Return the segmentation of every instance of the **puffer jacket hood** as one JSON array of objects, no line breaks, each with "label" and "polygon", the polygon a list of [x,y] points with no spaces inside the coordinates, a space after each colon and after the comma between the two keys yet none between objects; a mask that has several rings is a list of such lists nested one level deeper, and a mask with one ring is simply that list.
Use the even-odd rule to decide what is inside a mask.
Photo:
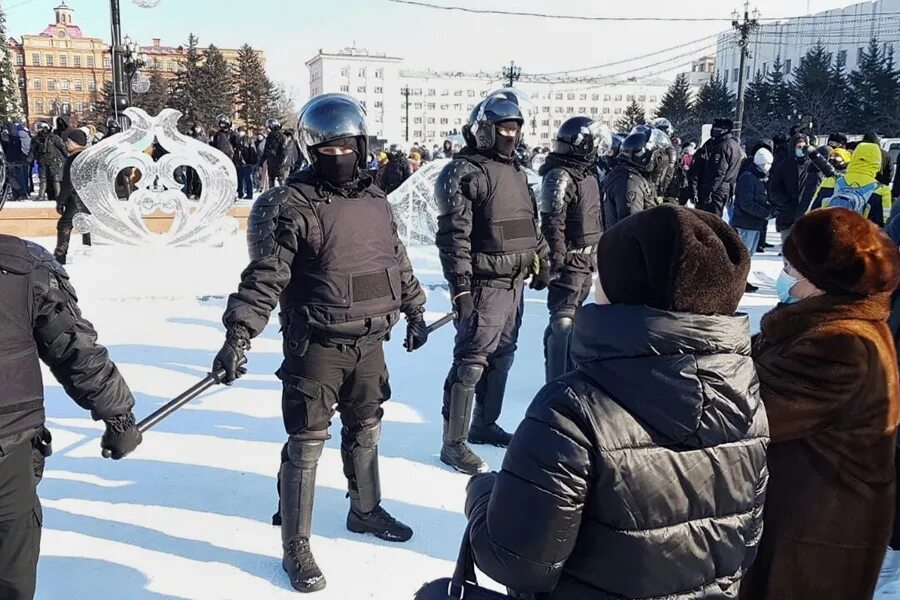
[{"label": "puffer jacket hood", "polygon": [[[750,356],[749,318],[745,315],[729,316],[714,315],[708,316],[662,311],[643,306],[585,306],[580,313],[572,344],[573,360],[578,367],[630,412],[677,444],[695,448],[714,446],[745,437],[760,406],[756,392],[755,373]],[[625,331],[627,335],[592,336],[586,333]]]},{"label": "puffer jacket hood", "polygon": [[882,168],[882,153],[879,145],[872,143],[864,142],[859,144],[853,153],[846,172],[847,177],[867,177],[874,180]]}]

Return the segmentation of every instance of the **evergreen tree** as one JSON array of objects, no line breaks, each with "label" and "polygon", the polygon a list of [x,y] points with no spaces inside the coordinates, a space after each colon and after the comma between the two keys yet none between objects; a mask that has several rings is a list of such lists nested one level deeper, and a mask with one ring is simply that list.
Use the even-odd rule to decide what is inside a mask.
[{"label": "evergreen tree", "polygon": [[170,96],[168,105],[180,111],[183,115],[179,123],[179,128],[184,132],[188,132],[196,122],[204,126],[210,125],[201,121],[199,113],[203,91],[200,74],[201,64],[201,58],[198,48],[198,38],[191,32],[185,54],[185,61],[173,80],[170,90]]},{"label": "evergreen tree", "polygon": [[758,70],[745,91],[745,101],[742,130],[743,137],[749,141],[770,137],[769,125],[767,120],[771,110],[771,91],[764,75]]},{"label": "evergreen tree", "polygon": [[231,69],[220,50],[215,45],[211,45],[203,54],[203,62],[198,70],[199,86],[200,95],[196,110],[198,119],[203,123],[209,126],[214,124],[217,116],[221,114],[231,117],[233,113],[232,104],[232,86]]},{"label": "evergreen tree", "polygon": [[627,106],[623,115],[616,123],[616,128],[620,131],[626,132],[631,130],[637,125],[644,124],[646,121],[644,108],[633,99],[632,102]]},{"label": "evergreen tree", "polygon": [[21,98],[17,77],[14,71],[6,24],[6,14],[0,5],[0,125],[17,122],[21,122],[23,118]]},{"label": "evergreen tree", "polygon": [[728,88],[723,79],[716,74],[702,86],[697,95],[693,109],[696,124],[690,132],[696,139],[700,139],[700,125],[709,124],[716,118],[733,118],[735,103],[735,96]]},{"label": "evergreen tree", "polygon": [[672,124],[676,132],[684,131],[690,123],[692,117],[691,96],[689,83],[686,74],[679,74],[664,96],[655,114],[657,118],[663,117],[668,119]]},{"label": "evergreen tree", "polygon": [[817,131],[824,132],[838,131],[843,121],[844,96],[846,89],[836,77],[832,67],[832,54],[827,51],[820,41],[806,53],[788,86],[792,110],[795,115],[808,115],[812,117]]},{"label": "evergreen tree", "polygon": [[293,91],[281,85],[274,88],[274,99],[269,116],[276,118],[286,127],[293,127],[296,123],[298,109]]},{"label": "evergreen tree", "polygon": [[883,135],[892,136],[900,131],[900,75],[894,65],[893,51],[884,52],[874,37],[864,52],[856,71],[850,73],[848,78],[851,92],[851,99],[848,103],[848,115],[856,130],[860,132],[875,131]]},{"label": "evergreen tree", "polygon": [[158,115],[167,105],[169,94],[169,82],[159,72],[155,72],[149,76],[150,86],[149,90],[142,94],[132,93],[134,106],[141,108],[152,116]]},{"label": "evergreen tree", "polygon": [[266,75],[262,62],[254,49],[245,43],[239,50],[236,68],[233,74],[234,78],[234,90],[233,103],[237,116],[244,122],[247,127],[258,131],[264,129],[266,120],[270,117],[277,99],[278,90]]},{"label": "evergreen tree", "polygon": [[106,81],[98,94],[94,98],[92,114],[93,125],[105,126],[108,119],[115,116],[113,109],[113,85],[112,81]]}]

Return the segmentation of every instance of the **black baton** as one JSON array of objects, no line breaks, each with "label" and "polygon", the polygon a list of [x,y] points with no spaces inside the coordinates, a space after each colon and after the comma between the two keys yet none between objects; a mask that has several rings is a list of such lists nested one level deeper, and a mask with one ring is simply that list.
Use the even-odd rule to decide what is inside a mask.
[{"label": "black baton", "polygon": [[430,334],[439,329],[445,325],[455,320],[458,316],[455,311],[447,314],[431,324],[427,326],[426,330],[428,334]]}]

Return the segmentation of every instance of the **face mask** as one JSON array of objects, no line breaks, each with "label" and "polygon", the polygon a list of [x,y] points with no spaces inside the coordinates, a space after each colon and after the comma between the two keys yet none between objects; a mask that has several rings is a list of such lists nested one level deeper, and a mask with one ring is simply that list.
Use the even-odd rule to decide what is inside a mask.
[{"label": "face mask", "polygon": [[768,175],[771,169],[771,163],[764,163],[761,165],[756,165],[757,167],[763,175]]},{"label": "face mask", "polygon": [[795,278],[784,270],[780,274],[776,282],[775,288],[777,296],[782,303],[788,304],[792,304],[800,301],[802,299],[792,296],[790,293],[793,287],[799,282],[805,280],[805,278]]},{"label": "face mask", "polygon": [[356,179],[358,158],[355,152],[339,155],[333,155],[319,154],[316,164],[316,172],[321,178],[335,186],[339,186],[350,182]]},{"label": "face mask", "polygon": [[722,136],[726,134],[726,130],[719,128],[712,128],[710,133],[712,137],[717,138]]},{"label": "face mask", "polygon": [[799,147],[795,148],[795,156],[798,158],[803,158],[806,156],[806,152],[804,147]]}]

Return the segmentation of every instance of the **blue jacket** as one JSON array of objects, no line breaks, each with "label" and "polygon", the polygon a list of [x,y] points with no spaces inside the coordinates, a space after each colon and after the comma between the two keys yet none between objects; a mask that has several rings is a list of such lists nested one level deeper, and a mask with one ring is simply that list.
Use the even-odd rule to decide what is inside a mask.
[{"label": "blue jacket", "polygon": [[759,230],[766,226],[770,212],[766,180],[766,176],[753,164],[752,166],[740,175],[737,181],[736,195],[731,225],[736,228],[752,230]]}]

